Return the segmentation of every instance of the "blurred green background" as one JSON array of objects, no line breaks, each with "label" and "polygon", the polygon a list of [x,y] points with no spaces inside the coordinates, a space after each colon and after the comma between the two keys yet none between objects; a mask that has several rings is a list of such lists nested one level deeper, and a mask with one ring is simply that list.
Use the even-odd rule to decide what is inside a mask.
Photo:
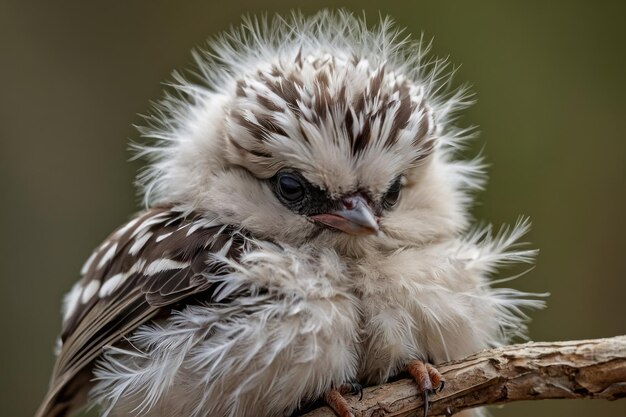
[{"label": "blurred green background", "polygon": [[[1,416],[31,416],[44,393],[53,362],[52,349],[60,324],[60,299],[77,277],[82,262],[104,237],[139,207],[132,183],[138,163],[128,163],[127,141],[138,136],[132,126],[147,109],[149,100],[160,98],[161,84],[173,69],[190,66],[190,49],[213,34],[239,23],[242,13],[284,12],[296,7],[309,14],[320,8],[344,6],[377,21],[378,13],[389,14],[412,33],[434,39],[434,53],[461,65],[456,80],[472,82],[479,101],[461,118],[463,123],[480,125],[482,133],[474,148],[484,147],[491,166],[488,190],[480,195],[476,217],[495,223],[513,222],[520,213],[531,216],[534,226],[529,238],[541,251],[536,269],[513,285],[526,290],[551,292],[548,309],[532,314],[531,339],[540,340],[592,338],[626,333],[626,127],[626,47],[625,2],[384,1],[307,2],[301,1],[209,1],[48,2],[0,1],[0,164],[2,195],[0,207],[2,323],[0,406]],[[626,416],[626,400],[614,402],[556,401],[512,404],[494,411],[495,416]]]}]

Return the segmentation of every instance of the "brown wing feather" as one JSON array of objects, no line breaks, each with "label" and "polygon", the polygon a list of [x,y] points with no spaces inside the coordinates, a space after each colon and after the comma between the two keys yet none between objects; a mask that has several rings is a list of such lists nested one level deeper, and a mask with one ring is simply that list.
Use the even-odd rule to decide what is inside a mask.
[{"label": "brown wing feather", "polygon": [[194,214],[185,214],[165,208],[156,208],[147,211],[113,233],[94,253],[84,268],[85,273],[80,283],[81,292],[70,307],[71,313],[64,322],[61,336],[62,344],[53,373],[49,391],[37,413],[37,417],[60,416],[83,405],[87,383],[76,384],[76,381],[87,381],[91,374],[91,366],[105,346],[114,344],[139,326],[187,299],[194,300],[201,294],[204,300],[209,299],[215,281],[206,279],[208,275],[216,276],[225,272],[224,265],[215,261],[210,254],[219,253],[236,261],[245,248],[246,240],[241,233],[228,226],[217,224]]}]

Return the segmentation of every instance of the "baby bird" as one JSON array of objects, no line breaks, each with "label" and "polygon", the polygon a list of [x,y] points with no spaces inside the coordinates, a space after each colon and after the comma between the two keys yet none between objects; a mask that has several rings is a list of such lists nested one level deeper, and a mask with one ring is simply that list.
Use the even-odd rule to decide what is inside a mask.
[{"label": "baby bird", "polygon": [[354,384],[380,384],[403,371],[411,374],[425,397],[443,383],[433,364],[458,358],[524,334],[527,317],[521,309],[542,306],[532,294],[490,286],[490,276],[503,264],[532,261],[535,251],[521,248],[516,243],[529,227],[524,219],[494,235],[489,228],[471,228],[472,193],[484,184],[482,159],[464,160],[456,156],[472,132],[454,126],[455,113],[470,103],[465,90],[448,92],[444,63],[424,60],[428,47],[402,36],[387,18],[371,30],[363,20],[348,13],[323,11],[314,16],[250,20],[211,43],[208,52],[196,52],[196,77],[192,80],[175,73],[172,87],[155,109],[141,133],[152,141],[137,150],[151,162],[138,181],[148,207],[108,237],[83,265],[81,279],[64,298],[62,334],[49,391],[36,416],[63,416],[88,404],[101,406],[103,416],[283,417],[323,397],[341,417],[353,415],[341,393]]}]

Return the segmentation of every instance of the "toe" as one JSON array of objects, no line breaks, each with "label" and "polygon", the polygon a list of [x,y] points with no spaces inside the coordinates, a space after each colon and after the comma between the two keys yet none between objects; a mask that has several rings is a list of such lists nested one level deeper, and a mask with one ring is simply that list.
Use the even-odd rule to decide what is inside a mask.
[{"label": "toe", "polygon": [[431,365],[418,360],[415,360],[408,363],[406,367],[406,370],[416,382],[418,391],[421,393],[423,400],[424,417],[427,416],[429,408],[429,395],[439,392],[443,389],[445,382],[438,370]]},{"label": "toe", "polygon": [[425,365],[426,371],[427,369],[428,376],[434,389],[440,392],[443,388],[445,384],[445,381],[440,372],[434,367],[430,364],[426,363]]},{"label": "toe", "polygon": [[333,388],[326,392],[324,399],[328,406],[333,409],[333,410],[338,417],[355,417],[350,406],[349,405],[346,400],[338,389]]}]

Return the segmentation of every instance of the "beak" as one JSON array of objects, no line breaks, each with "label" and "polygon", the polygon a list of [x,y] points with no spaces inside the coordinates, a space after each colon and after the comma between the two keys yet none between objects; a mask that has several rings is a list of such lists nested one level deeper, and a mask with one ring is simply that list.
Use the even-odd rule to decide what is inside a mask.
[{"label": "beak", "polygon": [[366,199],[361,194],[356,194],[342,199],[342,208],[332,212],[310,216],[311,218],[319,222],[352,235],[369,235],[377,233],[379,229],[378,220]]}]

